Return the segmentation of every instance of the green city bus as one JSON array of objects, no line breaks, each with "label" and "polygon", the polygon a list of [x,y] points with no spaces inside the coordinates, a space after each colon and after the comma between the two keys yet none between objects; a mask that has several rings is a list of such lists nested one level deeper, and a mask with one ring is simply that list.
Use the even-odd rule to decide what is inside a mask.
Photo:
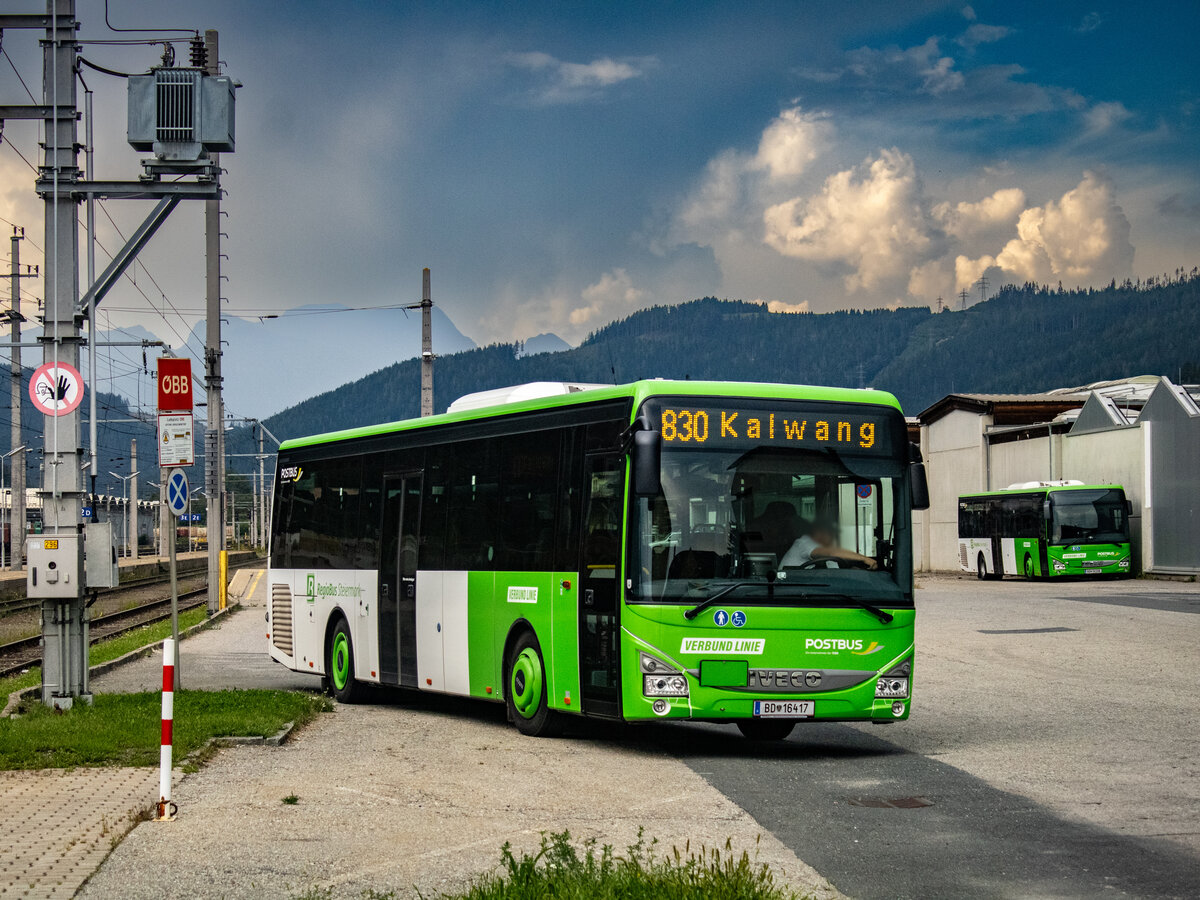
[{"label": "green city bus", "polygon": [[1132,568],[1129,522],[1130,505],[1120,485],[1088,485],[1074,480],[1013,485],[1004,490],[961,496],[958,501],[959,559],[961,571],[975,571],[980,580],[1018,573],[1028,578],[1088,575],[1130,575]]},{"label": "green city bus", "polygon": [[573,715],[625,721],[689,720],[734,723],[751,739],[782,739],[799,720],[898,721],[909,717],[913,671],[914,621],[910,509],[928,506],[924,469],[895,397],[879,391],[764,384],[649,380],[621,386],[534,384],[461,398],[443,415],[286,441],[276,471],[269,567],[268,645],[271,658],[294,670],[321,674],[337,700],[350,702],[371,682],[502,702],[521,733],[545,734]]}]

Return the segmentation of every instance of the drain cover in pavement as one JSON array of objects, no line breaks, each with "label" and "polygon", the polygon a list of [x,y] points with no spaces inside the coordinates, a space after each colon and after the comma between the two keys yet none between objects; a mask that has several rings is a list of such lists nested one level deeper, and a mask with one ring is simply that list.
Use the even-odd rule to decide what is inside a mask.
[{"label": "drain cover in pavement", "polygon": [[848,801],[850,805],[859,807],[874,808],[910,809],[933,806],[932,801],[922,797],[909,797],[894,799],[856,798]]},{"label": "drain cover in pavement", "polygon": [[1041,628],[1015,629],[999,630],[979,630],[979,633],[993,635],[1016,634],[1030,634],[1053,633],[1070,632],[1077,631],[1078,629],[1066,627],[1043,627]]}]

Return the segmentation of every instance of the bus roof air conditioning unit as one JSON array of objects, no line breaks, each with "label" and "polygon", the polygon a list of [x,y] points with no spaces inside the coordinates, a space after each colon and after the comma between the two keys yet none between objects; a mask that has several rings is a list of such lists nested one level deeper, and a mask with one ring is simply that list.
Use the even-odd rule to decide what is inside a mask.
[{"label": "bus roof air conditioning unit", "polygon": [[206,160],[208,152],[230,152],[234,151],[235,83],[230,77],[209,75],[199,68],[158,67],[146,75],[131,76],[128,80],[128,141],[135,150],[152,152],[157,160],[168,163],[196,163]]}]

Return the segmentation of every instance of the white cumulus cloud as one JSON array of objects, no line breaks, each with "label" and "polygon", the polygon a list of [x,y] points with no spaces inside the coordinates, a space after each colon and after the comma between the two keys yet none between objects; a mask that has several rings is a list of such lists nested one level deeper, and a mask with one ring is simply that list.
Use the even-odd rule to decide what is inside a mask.
[{"label": "white cumulus cloud", "polygon": [[907,276],[912,266],[928,254],[932,241],[931,222],[921,195],[921,187],[912,158],[896,149],[883,150],[877,158],[867,160],[862,167],[842,171],[828,177],[819,193],[808,199],[797,197],[767,208],[763,215],[766,243],[785,256],[840,265],[850,271],[844,276],[847,290],[874,289],[895,278]]},{"label": "white cumulus cloud", "polygon": [[632,280],[625,269],[617,268],[603,274],[599,280],[583,289],[581,296],[584,305],[574,308],[569,315],[569,323],[577,328],[594,324],[601,324],[633,311],[646,296],[645,292],[634,287]]},{"label": "white cumulus cloud", "polygon": [[794,183],[832,143],[833,128],[826,114],[792,107],[783,111],[763,129],[756,152],[750,153],[732,149],[724,151],[709,161],[702,176],[680,205],[671,227],[673,242],[708,245],[744,231],[758,232],[763,206],[792,194]]},{"label": "white cumulus cloud", "polygon": [[781,180],[802,175],[827,147],[831,137],[831,126],[826,115],[820,113],[806,112],[797,106],[783,111],[764,130],[761,136],[757,153],[749,163],[749,168],[765,172],[772,178]]},{"label": "white cumulus cloud", "polygon": [[1112,181],[1095,173],[1086,172],[1081,182],[1058,200],[1027,208],[1021,212],[1016,225],[1017,236],[1009,240],[998,253],[973,257],[961,255],[956,258],[956,281],[959,288],[970,285],[989,269],[998,267],[1006,279],[1047,283],[1062,279],[1070,285],[1092,283],[1126,275],[1131,271],[1134,254],[1129,222],[1117,202]]}]

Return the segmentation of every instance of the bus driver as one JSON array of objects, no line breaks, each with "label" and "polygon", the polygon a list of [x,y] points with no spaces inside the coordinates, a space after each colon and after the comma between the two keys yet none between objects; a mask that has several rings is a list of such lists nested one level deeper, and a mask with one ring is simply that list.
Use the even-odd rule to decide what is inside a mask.
[{"label": "bus driver", "polygon": [[780,569],[799,567],[811,562],[819,566],[822,560],[843,560],[873,570],[877,569],[879,563],[874,559],[837,546],[836,530],[829,520],[816,520],[807,533],[797,539],[783,557],[780,563]]}]

